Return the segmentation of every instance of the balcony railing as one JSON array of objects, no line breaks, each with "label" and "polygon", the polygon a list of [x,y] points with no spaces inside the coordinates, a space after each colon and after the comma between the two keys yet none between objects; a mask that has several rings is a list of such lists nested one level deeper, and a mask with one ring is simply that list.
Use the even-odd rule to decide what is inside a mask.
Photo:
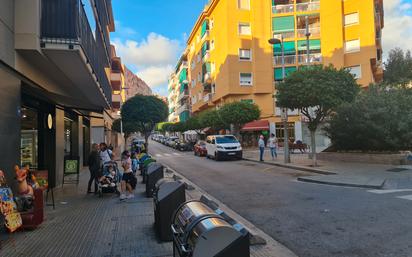
[{"label": "balcony railing", "polygon": [[307,3],[302,3],[296,4],[296,12],[304,12],[320,10],[320,2],[309,2]]},{"label": "balcony railing", "polygon": [[201,39],[202,41],[206,39],[210,36],[210,32],[211,31],[207,30],[204,35],[203,35]]},{"label": "balcony railing", "polygon": [[210,51],[208,51],[210,50],[206,51],[204,55],[202,60],[204,61],[202,62],[207,62],[210,58]]},{"label": "balcony railing", "polygon": [[294,12],[294,4],[288,4],[284,5],[278,5],[272,6],[272,13],[275,14],[291,13]]},{"label": "balcony railing", "polygon": [[[320,27],[309,27],[309,32],[311,37],[320,37]],[[306,37],[306,30],[305,28],[303,29],[297,29],[297,36],[298,38],[302,38]]]},{"label": "balcony railing", "polygon": [[105,71],[105,67],[109,67],[109,60],[106,52],[107,50],[105,45],[101,43],[97,43],[94,36],[82,4],[80,0],[42,0],[42,6],[41,29],[41,39],[42,43],[77,45],[81,47],[94,72],[107,100],[111,103],[112,90],[107,76]]},{"label": "balcony railing", "polygon": [[180,114],[185,111],[188,111],[189,109],[189,108],[188,104],[184,104],[177,109],[177,113]]},{"label": "balcony railing", "polygon": [[299,55],[298,58],[298,63],[301,64],[306,64],[321,63],[322,61],[322,55],[319,53],[315,53],[317,54],[309,54],[309,56],[305,54],[303,55]]},{"label": "balcony railing", "polygon": [[[292,65],[296,64],[296,55],[285,55],[285,65]],[[275,56],[274,59],[274,65],[277,66],[281,66],[282,64],[282,56]]]},{"label": "balcony railing", "polygon": [[186,90],[184,91],[179,94],[178,101],[179,101],[185,98],[189,97],[189,93],[188,90]]},{"label": "balcony railing", "polygon": [[275,39],[276,38],[280,38],[282,35],[284,39],[295,38],[295,31],[286,31],[284,32],[274,32],[273,34]]}]

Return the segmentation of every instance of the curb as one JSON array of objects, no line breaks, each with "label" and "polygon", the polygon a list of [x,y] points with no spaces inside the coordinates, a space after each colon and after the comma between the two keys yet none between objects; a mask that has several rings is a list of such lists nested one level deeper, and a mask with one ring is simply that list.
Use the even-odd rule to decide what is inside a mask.
[{"label": "curb", "polygon": [[373,189],[382,189],[385,183],[385,181],[379,186],[368,185],[354,184],[345,183],[337,182],[333,182],[321,181],[308,178],[300,177],[296,179],[298,180],[298,181],[311,183],[320,184],[337,186],[350,187],[360,188]]},{"label": "curb", "polygon": [[306,167],[299,166],[295,165],[287,164],[276,163],[266,162],[261,162],[256,160],[245,158],[243,158],[243,160],[252,162],[264,164],[281,167],[286,168],[303,171],[310,172],[318,174],[327,175],[336,175],[337,173],[332,172],[324,170]]}]

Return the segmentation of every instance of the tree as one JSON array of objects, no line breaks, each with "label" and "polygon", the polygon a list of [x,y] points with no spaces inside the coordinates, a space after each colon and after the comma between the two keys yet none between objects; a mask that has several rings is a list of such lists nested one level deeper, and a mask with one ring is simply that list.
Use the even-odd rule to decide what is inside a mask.
[{"label": "tree", "polygon": [[403,87],[388,87],[388,85],[373,85],[367,90],[362,92],[353,103],[341,105],[333,116],[327,129],[329,135],[336,150],[377,151],[387,151],[412,150],[412,111],[412,89]]},{"label": "tree", "polygon": [[219,111],[221,119],[226,125],[226,127],[233,127],[232,133],[239,138],[241,129],[246,123],[257,120],[260,118],[261,113],[259,108],[256,104],[248,102],[235,102],[229,103],[224,105]]},{"label": "tree", "polygon": [[409,84],[412,80],[412,56],[411,51],[408,50],[405,54],[401,48],[397,48],[390,50],[388,58],[386,64],[385,62],[384,81],[385,83],[394,84],[404,85]]},{"label": "tree", "polygon": [[318,126],[324,122],[325,118],[331,115],[337,107],[346,102],[352,102],[360,89],[354,77],[345,69],[338,70],[331,66],[326,67],[316,66],[301,68],[301,69],[289,75],[284,82],[280,83],[276,86],[277,91],[276,95],[278,106],[291,109],[298,109],[306,117],[311,136],[311,142],[313,166],[317,166],[315,135]]},{"label": "tree", "polygon": [[199,117],[200,123],[203,128],[209,127],[213,129],[214,130],[218,130],[228,128],[226,123],[221,119],[220,114],[218,110],[209,110],[202,113],[201,113]]},{"label": "tree", "polygon": [[154,96],[149,96],[137,95],[127,101],[122,107],[121,111],[123,123],[131,127],[134,131],[138,131],[142,133],[145,138],[146,144],[148,144],[148,139],[155,126],[157,123],[165,121],[168,115],[168,108],[166,104],[160,99]]},{"label": "tree", "polygon": [[121,130],[121,119],[117,119],[113,122],[112,127],[112,129],[117,132],[120,133],[124,132],[124,139],[126,143],[128,137],[133,133],[136,131],[131,124],[123,122],[122,127],[123,127]]}]

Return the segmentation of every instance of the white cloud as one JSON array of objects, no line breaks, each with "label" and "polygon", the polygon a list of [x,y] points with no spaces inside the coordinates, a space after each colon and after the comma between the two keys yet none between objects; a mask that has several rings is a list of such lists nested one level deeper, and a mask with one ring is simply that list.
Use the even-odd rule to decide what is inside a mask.
[{"label": "white cloud", "polygon": [[143,69],[136,73],[145,81],[145,82],[153,88],[167,85],[169,75],[173,72],[173,68],[174,69],[172,65],[168,65],[166,66],[151,66]]},{"label": "white cloud", "polygon": [[409,1],[403,0],[384,0],[385,16],[385,26],[383,30],[383,40],[382,40],[385,57],[390,50],[396,47],[401,48],[405,50],[410,49],[412,50],[410,43],[412,42],[412,17],[409,11],[412,7]]}]

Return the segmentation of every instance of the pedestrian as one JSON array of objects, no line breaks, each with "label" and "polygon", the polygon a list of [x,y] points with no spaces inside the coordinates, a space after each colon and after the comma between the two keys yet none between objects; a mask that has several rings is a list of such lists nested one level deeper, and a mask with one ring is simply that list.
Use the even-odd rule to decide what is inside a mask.
[{"label": "pedestrian", "polygon": [[92,150],[90,154],[88,159],[88,163],[90,174],[90,178],[88,182],[87,194],[92,193],[91,190],[91,185],[94,181],[94,193],[97,193],[97,182],[99,175],[101,172],[101,161],[99,153],[99,145],[97,144],[93,144],[92,146]]},{"label": "pedestrian", "polygon": [[121,186],[121,191],[120,200],[129,199],[135,198],[134,197],[133,190],[135,189],[137,182],[137,180],[135,176],[132,171],[132,162],[130,156],[130,152],[125,150],[122,154],[122,162],[121,162],[124,172],[122,177]]},{"label": "pedestrian", "polygon": [[111,161],[112,161],[113,154],[111,150],[109,149],[108,148],[106,143],[101,143],[100,146],[100,157],[103,165]]},{"label": "pedestrian", "polygon": [[262,136],[261,134],[258,142],[258,144],[260,152],[260,161],[262,162],[264,161],[263,158],[265,147],[265,143],[263,134]]},{"label": "pedestrian", "polygon": [[272,133],[268,141],[268,146],[269,146],[272,158],[273,161],[276,157],[277,159],[277,145],[278,141],[275,135]]}]

